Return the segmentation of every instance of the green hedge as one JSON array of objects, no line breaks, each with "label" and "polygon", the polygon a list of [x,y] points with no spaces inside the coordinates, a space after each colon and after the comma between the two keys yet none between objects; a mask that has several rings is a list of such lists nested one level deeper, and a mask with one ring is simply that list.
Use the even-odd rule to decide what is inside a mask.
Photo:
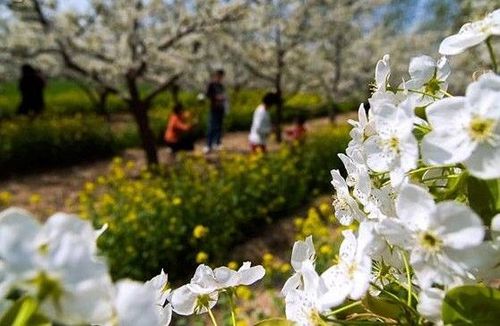
[{"label": "green hedge", "polygon": [[4,174],[10,171],[28,170],[50,166],[62,166],[115,154],[124,147],[112,136],[108,125],[104,120],[97,117],[86,117],[79,116],[71,118],[39,119],[18,118],[14,121],[0,121],[0,174]]},{"label": "green hedge", "polygon": [[284,147],[280,152],[264,155],[247,155],[227,154],[215,164],[209,163],[202,157],[185,157],[176,166],[156,173],[144,172],[138,178],[132,163],[126,164],[118,160],[114,163],[109,174],[98,179],[96,183],[86,185],[79,198],[79,212],[83,218],[90,219],[97,227],[107,223],[109,228],[100,239],[99,245],[109,260],[114,278],[129,277],[144,280],[158,272],[161,267],[167,268],[170,274],[182,277],[186,268],[203,260],[205,254],[212,263],[223,263],[227,253],[232,246],[261,228],[263,224],[301,205],[309,198],[329,188],[329,170],[340,165],[336,154],[344,150],[348,140],[348,130],[346,126],[336,129],[327,129],[310,134],[305,144],[301,146]]}]

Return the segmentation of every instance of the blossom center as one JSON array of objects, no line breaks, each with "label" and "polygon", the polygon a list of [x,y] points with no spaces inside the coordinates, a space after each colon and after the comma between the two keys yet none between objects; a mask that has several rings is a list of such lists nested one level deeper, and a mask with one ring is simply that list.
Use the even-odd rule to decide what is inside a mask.
[{"label": "blossom center", "polygon": [[393,152],[395,153],[399,153],[400,149],[400,140],[395,136],[391,136],[390,138],[385,141],[385,145]]},{"label": "blossom center", "polygon": [[425,249],[429,251],[436,252],[440,250],[443,244],[442,240],[434,233],[433,232],[425,231],[426,232],[422,232],[419,236],[419,242],[421,246]]},{"label": "blossom center", "polygon": [[494,131],[495,123],[494,119],[489,119],[478,117],[477,116],[472,118],[469,125],[468,131],[471,138],[475,141],[481,143],[492,139],[494,135]]},{"label": "blossom center", "polygon": [[425,89],[425,93],[433,95],[435,95],[441,90],[440,84],[443,83],[436,78],[433,78],[430,80],[425,84],[424,83]]}]

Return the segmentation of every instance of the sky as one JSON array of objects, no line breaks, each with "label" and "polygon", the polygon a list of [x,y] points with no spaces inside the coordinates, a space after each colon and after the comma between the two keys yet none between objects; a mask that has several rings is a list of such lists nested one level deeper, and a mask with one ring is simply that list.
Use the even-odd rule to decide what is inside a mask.
[{"label": "sky", "polygon": [[61,9],[65,10],[69,9],[84,10],[88,2],[88,0],[64,0],[59,2]]}]

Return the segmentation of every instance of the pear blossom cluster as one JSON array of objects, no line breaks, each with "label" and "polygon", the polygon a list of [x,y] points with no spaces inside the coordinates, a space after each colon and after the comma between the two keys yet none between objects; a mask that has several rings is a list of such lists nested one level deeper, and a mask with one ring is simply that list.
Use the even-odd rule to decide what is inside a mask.
[{"label": "pear blossom cluster", "polygon": [[[42,225],[31,215],[22,209],[10,208],[0,213],[0,320],[10,313],[27,319],[36,318],[63,325],[80,325],[131,326],[138,325],[165,326],[170,324],[173,312],[182,315],[198,314],[206,312],[215,306],[219,293],[223,292],[233,295],[232,289],[240,285],[250,285],[261,279],[265,274],[263,266],[252,266],[247,262],[237,271],[224,267],[213,269],[204,265],[199,266],[190,283],[172,291],[169,287],[168,276],[162,269],[160,274],[145,283],[125,279],[114,283],[110,276],[107,264],[97,253],[96,240],[106,229],[95,230],[90,223],[73,215],[58,213],[52,216]],[[21,314],[22,309],[16,310],[28,299],[37,301],[36,309],[27,317]]]},{"label": "pear blossom cluster", "polygon": [[344,228],[338,258],[334,265],[319,273],[315,265],[315,252],[312,237],[296,242],[293,248],[291,262],[294,272],[283,288],[282,293],[286,302],[286,317],[298,325],[318,325],[333,321],[352,306],[362,305],[370,311],[369,302],[381,296],[394,294],[387,288],[396,284],[406,294],[402,301],[406,305],[412,320],[422,319],[437,324],[442,323],[441,306],[448,290],[467,284],[489,284],[500,278],[500,245],[498,234],[500,213],[493,217],[481,215],[472,208],[472,200],[465,184],[470,178],[486,184],[500,179],[500,78],[492,52],[492,69],[470,83],[463,96],[454,96],[448,93],[448,82],[452,75],[449,63],[450,57],[484,41],[491,42],[493,36],[500,35],[500,10],[496,10],[480,22],[466,24],[457,35],[450,36],[441,43],[440,52],[443,56],[437,60],[425,54],[412,59],[408,70],[409,76],[397,85],[391,83],[390,55],[385,55],[377,64],[369,111],[361,104],[358,113],[358,121],[352,121],[351,139],[345,154],[338,154],[345,167],[346,177],[340,170],[331,170],[332,184],[335,190],[333,206],[338,221]]}]

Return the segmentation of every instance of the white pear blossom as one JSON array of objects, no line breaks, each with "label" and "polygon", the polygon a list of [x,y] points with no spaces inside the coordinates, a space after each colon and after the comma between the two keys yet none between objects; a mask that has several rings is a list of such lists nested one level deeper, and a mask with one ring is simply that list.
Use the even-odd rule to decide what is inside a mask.
[{"label": "white pear blossom", "polygon": [[451,201],[447,201],[436,204],[431,195],[421,188],[415,185],[407,184],[402,187],[396,205],[398,219],[385,219],[378,225],[378,231],[385,236],[389,243],[410,251],[410,262],[415,272],[419,284],[424,288],[430,287],[434,283],[445,285],[455,282],[456,278],[469,276],[466,266],[462,263],[461,259],[465,254],[466,249],[475,247],[481,244],[484,234],[484,228],[480,218],[467,206]]},{"label": "white pear blossom", "polygon": [[328,290],[323,298],[324,304],[331,308],[342,304],[348,297],[354,300],[358,300],[362,298],[368,289],[371,278],[371,273],[372,261],[367,252],[367,247],[372,240],[372,236],[370,232],[361,232],[358,239],[350,229],[342,232],[344,239],[339,250],[339,262],[325,271],[321,276]]},{"label": "white pear blossom", "polygon": [[374,91],[377,92],[384,92],[386,91],[390,76],[391,72],[390,65],[390,56],[389,54],[385,54],[382,59],[378,61],[376,66],[375,73],[375,87]]},{"label": "white pear blossom", "polygon": [[365,143],[365,150],[367,157],[367,164],[369,168],[376,172],[389,172],[392,186],[397,187],[405,180],[405,173],[416,167],[419,154],[417,141],[412,132],[414,119],[413,105],[411,101],[406,101],[397,106],[386,102],[382,103],[373,109],[373,115],[377,131],[377,135],[371,136]]},{"label": "white pear blossom", "polygon": [[190,315],[194,313],[200,314],[206,312],[213,307],[217,303],[219,292],[229,288],[233,288],[242,285],[250,285],[263,278],[265,273],[264,268],[259,265],[251,267],[250,262],[245,262],[239,270],[235,271],[225,267],[220,267],[213,270],[209,267],[205,265],[199,265],[193,277],[189,283],[173,291],[168,295],[168,299],[172,306],[173,311],[181,315]]},{"label": "white pear blossom", "polygon": [[422,144],[423,158],[427,164],[442,164],[463,163],[473,176],[484,179],[492,179],[500,177],[500,123],[500,110],[497,109],[500,102],[500,77],[492,73],[488,73],[480,77],[478,81],[471,84],[467,89],[465,97],[445,98],[434,103],[427,108],[427,116],[433,130],[424,137]]},{"label": "white pear blossom", "polygon": [[345,167],[347,171],[347,176],[346,181],[347,185],[353,189],[353,196],[357,199],[363,204],[366,204],[371,193],[372,186],[370,177],[368,173],[368,168],[365,163],[362,152],[359,150],[355,150],[351,152],[350,157],[343,154],[338,155]]},{"label": "white pear blossom", "polygon": [[470,23],[467,23],[461,27],[460,31],[456,34],[446,38],[440,43],[439,52],[443,55],[457,55],[469,48],[477,45],[483,42],[491,36],[494,35],[500,35],[500,9],[498,9],[490,13],[482,20]]},{"label": "white pear blossom", "polygon": [[445,296],[445,291],[441,289],[437,288],[427,288],[420,291],[419,299],[417,307],[417,311],[428,320],[433,322],[438,325],[442,325],[442,303]]},{"label": "white pear blossom", "polygon": [[290,291],[290,290],[294,289],[303,288],[303,275],[302,268],[304,264],[309,265],[309,262],[313,267],[315,264],[315,250],[312,238],[312,236],[309,236],[303,241],[300,240],[295,242],[292,249],[291,260],[291,265],[295,272],[285,283],[281,292],[285,298]]},{"label": "white pear blossom", "polygon": [[354,220],[361,221],[365,219],[364,213],[360,210],[359,205],[354,198],[350,194],[348,186],[346,182],[338,170],[331,170],[332,181],[331,182],[336,192],[334,201],[333,202],[333,206],[335,210],[335,215],[336,217],[342,225],[348,225],[352,224]]},{"label": "white pear blossom", "polygon": [[138,282],[127,280],[122,280],[117,283],[116,288],[116,296],[114,302],[116,310],[115,322],[109,323],[109,326],[116,324],[122,326],[134,326],[138,325],[165,326],[170,323],[170,319],[166,322],[162,323],[162,320],[156,307],[157,303],[155,299],[157,295],[152,287]]},{"label": "white pear blossom", "polygon": [[370,105],[373,107],[378,105],[381,103],[388,102],[392,104],[397,105],[401,101],[397,94],[390,90],[389,79],[391,74],[390,61],[390,57],[387,53],[382,59],[378,61],[376,66],[375,73],[375,83],[372,96],[369,100]]},{"label": "white pear blossom", "polygon": [[286,307],[285,311],[287,319],[294,322],[296,325],[305,326],[317,325],[320,318],[320,314],[330,308],[324,304],[323,297],[327,291],[326,287],[323,280],[319,276],[315,270],[312,262],[308,260],[303,263],[302,268],[303,285],[301,289],[292,289],[288,291],[285,299]]},{"label": "white pear blossom", "polygon": [[432,57],[424,55],[418,57],[412,58],[409,67],[409,72],[411,79],[404,83],[404,88],[409,92],[408,97],[414,99],[416,106],[425,106],[435,101],[436,98],[442,98],[448,87],[448,83],[447,80],[451,72],[451,69],[445,56],[436,62]]},{"label": "white pear blossom", "polygon": [[162,269],[160,274],[145,283],[145,286],[148,286],[154,290],[156,296],[155,303],[156,308],[159,315],[160,319],[162,325],[166,325],[170,324],[171,319],[172,315],[172,310],[171,305],[167,301],[168,296],[171,291],[168,287],[168,276]]},{"label": "white pear blossom", "polygon": [[375,133],[372,121],[368,118],[364,104],[360,104],[358,111],[358,121],[356,121],[349,119],[348,123],[352,125],[353,127],[349,134],[351,139],[346,150],[347,155],[351,156],[353,151],[357,150],[361,150],[364,142],[367,138]]},{"label": "white pear blossom", "polygon": [[[41,298],[40,309],[43,314],[55,321],[66,324],[103,323],[112,316],[111,290],[112,286],[107,267],[103,261],[95,256],[95,233],[88,222],[82,222],[74,216],[62,214],[57,214],[49,218],[47,222],[42,226],[28,213],[22,210],[14,208],[0,213],[0,252],[3,274],[0,290],[5,293],[13,288]],[[79,234],[76,225],[81,228]]]}]

